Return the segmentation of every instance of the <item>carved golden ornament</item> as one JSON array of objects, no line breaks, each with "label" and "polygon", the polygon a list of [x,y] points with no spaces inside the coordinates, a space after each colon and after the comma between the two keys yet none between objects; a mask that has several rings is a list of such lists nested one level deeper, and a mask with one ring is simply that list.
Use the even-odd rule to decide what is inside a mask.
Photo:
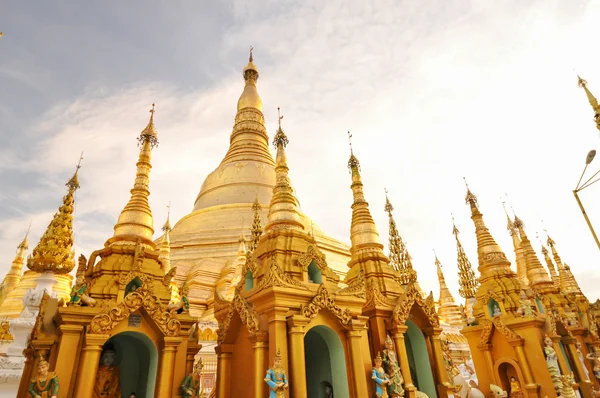
[{"label": "carved golden ornament", "polygon": [[353,296],[364,299],[366,296],[366,285],[364,275],[364,271],[361,269],[357,278],[348,286],[341,289],[334,293],[337,296]]},{"label": "carved golden ornament", "polygon": [[139,278],[143,285],[149,288],[153,288],[154,283],[154,279],[150,276],[138,270],[133,270],[126,274],[121,274],[118,278],[118,283],[121,289],[125,288],[127,284],[137,277]]},{"label": "carved golden ornament", "polygon": [[321,284],[318,289],[317,293],[308,305],[301,304],[300,309],[301,314],[310,319],[314,318],[322,309],[327,309],[339,319],[344,326],[348,325],[352,318],[349,308],[343,309],[336,305],[334,298],[330,296],[329,292],[325,286],[326,285]]},{"label": "carved golden ornament", "polygon": [[226,300],[218,289],[216,285],[215,284],[214,291],[214,302],[215,312],[216,312],[223,308],[228,307],[231,303],[230,301]]},{"label": "carved golden ornament", "polygon": [[557,326],[555,317],[552,314],[548,317],[549,327],[550,336],[558,336]]},{"label": "carved golden ornament", "polygon": [[366,308],[378,306],[393,308],[395,307],[395,303],[388,299],[378,288],[376,280],[372,279],[367,285],[366,294],[366,301],[362,308]]},{"label": "carved golden ornament", "polygon": [[142,306],[166,336],[176,336],[180,333],[181,324],[167,309],[153,293],[152,289],[144,285],[135,291],[127,295],[122,302],[111,308],[103,311],[92,319],[90,326],[90,332],[96,334],[101,334],[109,332],[121,322]]},{"label": "carved golden ornament", "polygon": [[232,303],[239,315],[241,320],[246,326],[250,334],[256,333],[259,329],[259,323],[257,315],[255,310],[249,305],[245,299],[240,296],[239,290],[236,289]]},{"label": "carved golden ornament", "polygon": [[31,340],[35,340],[42,331],[43,326],[43,322],[46,310],[46,306],[50,296],[46,290],[44,289],[42,297],[39,306],[39,311],[37,316],[35,322],[31,335]]},{"label": "carved golden ornament", "polygon": [[305,284],[287,274],[277,263],[275,256],[272,256],[270,260],[270,265],[267,271],[256,288],[255,293],[269,287],[278,287],[299,288],[305,290],[311,290]]},{"label": "carved golden ornament", "polygon": [[483,320],[481,323],[483,327],[478,346],[484,346],[488,344],[490,340],[493,330],[494,325],[491,321],[487,320]]},{"label": "carved golden ornament", "polygon": [[223,343],[227,335],[235,310],[233,304],[231,304],[227,312],[225,317],[222,319],[218,319],[219,323],[219,326],[217,330],[217,335],[218,339],[217,340],[219,344]]},{"label": "carved golden ornament", "polygon": [[421,295],[414,284],[409,284],[404,295],[400,297],[393,311],[392,317],[392,321],[399,325],[403,325],[407,319],[414,304],[418,305],[427,318],[432,327],[440,327],[439,318],[435,309],[435,304],[432,296],[431,295],[425,300]]},{"label": "carved golden ornament", "polygon": [[522,337],[511,329],[498,318],[494,318],[492,321],[493,324],[500,333],[510,342],[522,342],[524,341]]},{"label": "carved golden ornament", "polygon": [[490,252],[492,253],[487,253],[482,256],[483,260],[486,262],[493,262],[508,261],[504,253],[502,252]]},{"label": "carved golden ornament", "polygon": [[1,322],[0,323],[0,342],[10,342],[14,340],[13,336],[10,332],[10,325],[8,321],[3,321]]},{"label": "carved golden ornament", "polygon": [[168,288],[171,284],[173,278],[176,274],[177,267],[173,267],[166,273],[162,280],[163,285]]},{"label": "carved golden ornament", "polygon": [[313,245],[309,245],[306,252],[300,255],[297,259],[297,261],[304,270],[306,270],[313,260],[322,271],[326,270],[328,266],[326,260],[326,256],[318,248]]}]

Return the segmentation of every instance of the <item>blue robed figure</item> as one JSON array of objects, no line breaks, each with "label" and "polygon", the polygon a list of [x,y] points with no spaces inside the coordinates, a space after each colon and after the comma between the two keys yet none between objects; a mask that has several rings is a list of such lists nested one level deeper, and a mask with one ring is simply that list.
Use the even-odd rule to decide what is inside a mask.
[{"label": "blue robed figure", "polygon": [[272,368],[268,369],[264,380],[269,387],[269,398],[284,398],[284,390],[288,388],[288,384],[287,377],[285,371],[281,366],[281,356],[279,348],[274,358],[274,365]]},{"label": "blue robed figure", "polygon": [[387,385],[391,383],[382,366],[382,358],[379,352],[377,356],[374,360],[375,365],[372,370],[372,378],[375,383],[375,387],[376,397],[381,398],[388,398],[387,389]]}]

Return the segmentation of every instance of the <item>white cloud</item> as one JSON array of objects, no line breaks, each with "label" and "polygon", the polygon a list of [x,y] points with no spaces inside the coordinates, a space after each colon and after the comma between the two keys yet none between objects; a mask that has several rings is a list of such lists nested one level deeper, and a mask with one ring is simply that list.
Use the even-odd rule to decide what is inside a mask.
[{"label": "white cloud", "polygon": [[[598,139],[583,92],[577,88],[573,68],[586,77],[600,96],[600,56],[594,51],[600,13],[598,2],[590,2],[588,8],[564,10],[559,2],[525,7],[517,3],[507,6],[477,1],[449,4],[442,9],[426,9],[411,2],[363,3],[332,2],[303,3],[283,8],[270,2],[247,7],[236,1],[234,26],[223,35],[222,54],[239,54],[235,70],[206,90],[183,89],[168,82],[135,84],[119,90],[89,90],[70,103],[59,104],[40,118],[37,132],[42,138],[35,155],[19,168],[40,171],[56,185],[32,190],[48,198],[48,205],[35,217],[33,236],[38,237],[50,218],[38,221],[55,209],[64,191],[59,185],[68,179],[81,149],[85,151],[77,202],[76,227],[78,248],[87,254],[111,236],[112,226],[128,197],[134,176],[137,153],[135,139],[146,123],[149,103],[157,102],[156,124],[161,144],[153,153],[151,200],[157,231],[165,218],[167,202],[172,201],[173,222],[190,211],[204,177],[217,166],[225,153],[242,82],[240,74],[248,44],[255,44],[255,61],[261,73],[259,84],[270,134],[274,131],[276,108],[281,105],[290,142],[288,149],[291,175],[305,212],[334,237],[349,240],[351,192],[349,188],[347,130],[353,130],[355,152],[361,161],[367,198],[383,240],[387,244],[387,218],[383,210],[383,188],[388,187],[399,229],[407,241],[424,289],[437,291],[432,249],[436,249],[450,286],[457,298],[456,255],[450,213],[454,214],[471,262],[476,263],[476,243],[464,196],[463,175],[480,199],[481,209],[494,237],[509,256],[513,256],[500,199],[507,192],[537,250],[536,234],[546,227],[557,242],[564,260],[571,265],[585,292],[594,300],[599,294],[598,252],[570,191],[579,176],[587,150],[595,146]],[[22,217],[1,222],[4,265],[8,264],[29,218]],[[581,195],[592,220],[600,224],[600,209],[594,202],[596,185]],[[206,63],[221,58],[208,56]]]}]

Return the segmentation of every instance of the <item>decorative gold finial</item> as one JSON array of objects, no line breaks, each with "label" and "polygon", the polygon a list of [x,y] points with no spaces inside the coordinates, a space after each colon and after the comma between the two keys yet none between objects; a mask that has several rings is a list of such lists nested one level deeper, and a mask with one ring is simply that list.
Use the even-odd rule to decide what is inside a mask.
[{"label": "decorative gold finial", "polygon": [[169,233],[172,229],[170,222],[170,217],[171,201],[169,201],[169,203],[167,206],[168,212],[166,221],[161,230],[166,232],[169,231]]},{"label": "decorative gold finial", "polygon": [[253,62],[253,46],[250,46],[249,57],[249,62]]},{"label": "decorative gold finial", "polygon": [[594,120],[596,124],[596,128],[600,130],[600,106],[597,99],[595,97],[590,91],[587,87],[587,81],[583,79],[577,74],[578,80],[578,86],[584,89],[589,102],[593,109],[594,113]]},{"label": "decorative gold finial", "polygon": [[348,136],[351,155],[349,160],[348,163],[348,167],[352,173],[353,168],[360,172],[360,164],[358,160],[353,153],[352,140],[351,142],[352,135],[350,131],[348,131]]},{"label": "decorative gold finial", "polygon": [[260,212],[261,208],[260,204],[258,200],[258,196],[256,196],[255,200],[252,206],[252,209],[254,213],[254,218],[251,231],[251,238],[249,250],[251,253],[255,250],[261,237],[263,232],[263,228],[261,223]]},{"label": "decorative gold finial", "polygon": [[389,257],[392,268],[399,272],[400,283],[404,285],[416,282],[417,278],[417,274],[412,265],[412,260],[405,243],[398,231],[392,212],[394,208],[390,201],[386,191],[386,203],[384,210],[388,213],[389,221]]},{"label": "decorative gold finial", "polygon": [[275,135],[273,140],[273,144],[275,148],[279,148],[279,145],[283,146],[283,148],[285,148],[289,142],[289,141],[281,126],[281,121],[283,118],[282,114],[281,116],[280,108],[278,106],[278,129]]},{"label": "decorative gold finial", "polygon": [[479,282],[475,275],[472,265],[466,254],[459,237],[460,230],[456,227],[454,217],[452,217],[453,223],[453,230],[452,232],[455,236],[457,248],[457,261],[459,281],[459,292],[460,296],[466,299],[474,297],[479,286]]},{"label": "decorative gold finial", "polygon": [[466,203],[471,205],[472,208],[473,206],[477,209],[478,204],[476,195],[475,195],[471,192],[466,179],[464,176],[463,178],[467,191],[467,193],[465,199]]},{"label": "decorative gold finial", "polygon": [[138,138],[138,144],[141,148],[145,142],[149,142],[152,149],[158,145],[158,138],[157,133],[155,129],[153,121],[153,117],[155,112],[155,105],[153,102],[152,107],[149,111],[151,115],[149,122],[145,129],[143,130]]}]

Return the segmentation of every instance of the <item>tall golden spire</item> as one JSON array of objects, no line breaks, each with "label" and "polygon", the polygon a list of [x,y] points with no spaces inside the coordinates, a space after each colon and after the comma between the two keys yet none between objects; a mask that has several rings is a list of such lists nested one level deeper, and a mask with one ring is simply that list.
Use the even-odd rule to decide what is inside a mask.
[{"label": "tall golden spire", "polygon": [[[355,259],[361,250],[371,251],[374,246],[377,250],[382,251],[383,247],[380,241],[376,226],[370,212],[368,204],[365,199],[363,189],[363,185],[360,174],[360,163],[353,153],[352,145],[350,140],[350,150],[351,154],[348,163],[348,167],[352,177],[352,183],[351,187],[353,194],[352,214],[351,233],[351,251],[352,259]],[[353,136],[348,132],[349,140]]]},{"label": "tall golden spire", "polygon": [[466,254],[459,238],[459,231],[456,226],[453,219],[453,233],[456,239],[457,247],[457,260],[459,279],[459,293],[463,298],[468,299],[475,297],[475,294],[479,285],[479,282],[474,273],[471,263]]},{"label": "tall golden spire", "polygon": [[547,240],[547,244],[551,249],[553,256],[555,264],[556,263],[558,271],[558,276],[559,284],[560,288],[563,293],[568,293],[574,290],[570,283],[569,276],[566,271],[565,266],[562,261],[562,260],[557,251],[555,242],[548,234]]},{"label": "tall golden spire", "polygon": [[472,217],[474,223],[478,246],[478,257],[480,277],[479,279],[482,284],[500,274],[507,275],[514,274],[510,268],[510,264],[500,246],[497,244],[484,223],[483,216],[478,207],[477,198],[470,190],[467,184],[467,193],[465,198],[466,202],[470,206]]},{"label": "tall golden spire", "polygon": [[170,202],[168,206],[167,205],[168,211],[167,218],[164,225],[163,224],[162,230],[164,233],[160,244],[158,257],[161,262],[163,266],[164,271],[167,272],[171,269],[170,258],[170,232],[172,229],[170,222]]},{"label": "tall golden spire", "polygon": [[600,106],[597,100],[587,87],[587,82],[578,75],[578,85],[583,88],[585,92],[589,102],[593,109],[594,113],[594,118],[596,125],[597,129],[600,130]]},{"label": "tall golden spire", "polygon": [[140,149],[134,186],[131,190],[131,196],[129,201],[122,211],[114,228],[114,235],[107,243],[111,245],[126,242],[135,242],[139,239],[143,243],[155,248],[156,246],[152,239],[154,233],[152,212],[149,205],[148,198],[150,194],[149,187],[149,178],[151,167],[151,150],[159,143],[153,121],[154,109],[154,104],[152,104],[151,114],[149,122],[138,138]]},{"label": "tall golden spire", "polygon": [[33,249],[32,253],[27,260],[27,267],[33,271],[40,273],[47,272],[52,272],[56,274],[67,274],[74,268],[73,229],[74,193],[80,186],[78,180],[78,172],[81,166],[81,160],[84,158],[81,156],[75,172],[66,184],[68,188],[67,194],[63,198],[63,202],[54,216],[40,240],[37,246]]},{"label": "tall golden spire", "polygon": [[549,255],[548,249],[542,244],[541,243],[542,250],[541,248],[542,253],[544,256],[545,261],[550,274],[551,279],[556,287],[559,288],[560,286],[560,281],[553,262]]},{"label": "tall golden spire", "polygon": [[18,283],[20,282],[22,274],[22,268],[24,263],[25,257],[25,253],[29,246],[28,239],[28,235],[30,230],[31,224],[30,224],[26,234],[20,244],[18,245],[15,257],[11,265],[10,269],[6,275],[2,283],[4,297],[11,291],[15,288]]},{"label": "tall golden spire", "polygon": [[261,207],[257,196],[254,202],[252,208],[254,215],[253,223],[251,231],[251,238],[249,250],[251,253],[255,250],[258,245],[261,235],[262,237],[263,230],[261,222],[260,213]]},{"label": "tall golden spire", "polygon": [[571,292],[581,294],[583,294],[571,270],[569,265],[565,263],[564,266],[567,282],[567,292]]},{"label": "tall golden spire", "polygon": [[516,260],[516,266],[517,276],[523,285],[526,286],[530,283],[527,276],[527,255],[524,249],[523,249],[521,240],[519,236],[519,231],[518,226],[522,224],[522,221],[514,214],[515,220],[511,220],[506,208],[505,202],[501,202],[507,218],[507,230],[508,230],[513,242],[513,246]]},{"label": "tall golden spire", "polygon": [[524,229],[524,223],[515,216],[515,227],[518,229],[521,241],[521,246],[526,254],[526,261],[527,279],[531,287],[535,287],[541,284],[550,284],[551,282],[546,271],[539,260]]},{"label": "tall golden spire", "polygon": [[390,252],[389,257],[391,267],[400,273],[400,283],[404,285],[416,282],[417,278],[417,274],[412,265],[412,260],[405,244],[397,229],[395,221],[392,212],[394,208],[389,200],[387,190],[385,190],[386,202],[384,209],[388,214],[389,218],[389,248]]},{"label": "tall golden spire", "polygon": [[442,267],[441,263],[435,254],[435,263],[437,270],[438,280],[440,288],[439,305],[450,304],[455,304],[455,300],[450,291],[448,287],[443,274]]},{"label": "tall golden spire", "polygon": [[285,149],[289,141],[281,126],[281,121],[283,117],[280,113],[280,109],[278,108],[279,125],[276,133],[274,137],[273,144],[277,150],[276,159],[276,184],[273,190],[268,216],[268,221],[265,230],[276,229],[283,226],[295,229],[303,230],[304,226],[300,221],[300,215],[298,211],[298,202],[293,193],[289,176],[289,171]]}]

